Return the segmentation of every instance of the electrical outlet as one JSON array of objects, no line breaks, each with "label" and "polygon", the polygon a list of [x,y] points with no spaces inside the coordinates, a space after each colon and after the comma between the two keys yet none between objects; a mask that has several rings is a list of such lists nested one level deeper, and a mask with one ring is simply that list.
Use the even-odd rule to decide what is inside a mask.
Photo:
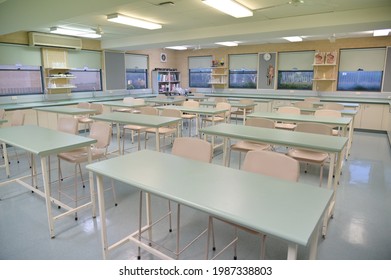
[{"label": "electrical outlet", "polygon": [[12,96],[11,99],[13,100],[17,100],[17,96]]}]

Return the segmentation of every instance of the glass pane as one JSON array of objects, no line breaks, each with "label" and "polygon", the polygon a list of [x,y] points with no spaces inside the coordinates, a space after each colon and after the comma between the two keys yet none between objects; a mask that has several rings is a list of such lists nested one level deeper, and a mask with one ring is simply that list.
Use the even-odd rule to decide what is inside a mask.
[{"label": "glass pane", "polygon": [[383,71],[343,71],[339,72],[338,79],[338,86],[337,90],[344,91],[379,91],[381,90]]},{"label": "glass pane", "polygon": [[209,88],[210,86],[209,82],[210,78],[211,70],[210,68],[205,68],[203,69],[200,68],[196,69],[190,69],[189,72],[189,83],[190,87],[203,88]]},{"label": "glass pane", "polygon": [[43,90],[42,75],[41,67],[35,66],[25,66],[18,68],[15,66],[0,65],[0,95],[14,95],[37,94],[43,94]]},{"label": "glass pane", "polygon": [[255,71],[230,71],[229,74],[229,87],[232,88],[248,88],[255,89],[257,84],[257,72]]},{"label": "glass pane", "polygon": [[147,69],[126,69],[126,78],[127,90],[136,89],[143,89],[147,88]]},{"label": "glass pane", "polygon": [[76,88],[72,89],[72,92],[94,91],[102,91],[101,72],[100,70],[77,70],[73,69],[69,72],[76,77],[72,79],[71,78],[70,83],[76,86]]},{"label": "glass pane", "polygon": [[283,89],[312,90],[312,87],[313,71],[279,71],[278,74],[278,89]]}]

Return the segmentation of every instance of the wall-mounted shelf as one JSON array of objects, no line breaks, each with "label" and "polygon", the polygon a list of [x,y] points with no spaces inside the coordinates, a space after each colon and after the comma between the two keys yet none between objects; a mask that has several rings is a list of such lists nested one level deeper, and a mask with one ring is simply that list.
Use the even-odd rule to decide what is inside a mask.
[{"label": "wall-mounted shelf", "polygon": [[[336,60],[336,52],[318,52],[315,54],[313,68],[314,68],[313,89],[317,91],[336,91],[336,83],[337,72],[336,74],[337,66],[335,62]],[[331,62],[333,63],[326,63]]]},{"label": "wall-mounted shelf", "polygon": [[212,87],[212,91],[213,91],[218,88],[224,88],[227,86],[228,76],[227,72],[227,68],[222,66],[217,66],[215,67],[211,67],[211,71],[212,70],[209,83]]}]

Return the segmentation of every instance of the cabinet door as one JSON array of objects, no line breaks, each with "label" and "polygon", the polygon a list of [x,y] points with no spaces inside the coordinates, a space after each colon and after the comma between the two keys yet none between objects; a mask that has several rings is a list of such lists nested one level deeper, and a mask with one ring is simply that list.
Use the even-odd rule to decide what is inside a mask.
[{"label": "cabinet door", "polygon": [[377,104],[365,104],[361,105],[362,110],[361,113],[361,123],[360,128],[374,130],[382,130],[382,126],[383,112],[385,105]]}]

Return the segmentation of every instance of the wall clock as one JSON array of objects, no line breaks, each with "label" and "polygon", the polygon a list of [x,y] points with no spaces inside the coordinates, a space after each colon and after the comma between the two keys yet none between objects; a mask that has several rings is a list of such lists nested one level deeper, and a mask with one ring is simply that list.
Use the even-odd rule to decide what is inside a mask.
[{"label": "wall clock", "polygon": [[160,56],[161,63],[162,62],[167,62],[167,55],[165,53],[161,53]]},{"label": "wall clock", "polygon": [[266,53],[263,55],[263,59],[266,61],[269,61],[271,58],[271,54],[270,53]]}]

